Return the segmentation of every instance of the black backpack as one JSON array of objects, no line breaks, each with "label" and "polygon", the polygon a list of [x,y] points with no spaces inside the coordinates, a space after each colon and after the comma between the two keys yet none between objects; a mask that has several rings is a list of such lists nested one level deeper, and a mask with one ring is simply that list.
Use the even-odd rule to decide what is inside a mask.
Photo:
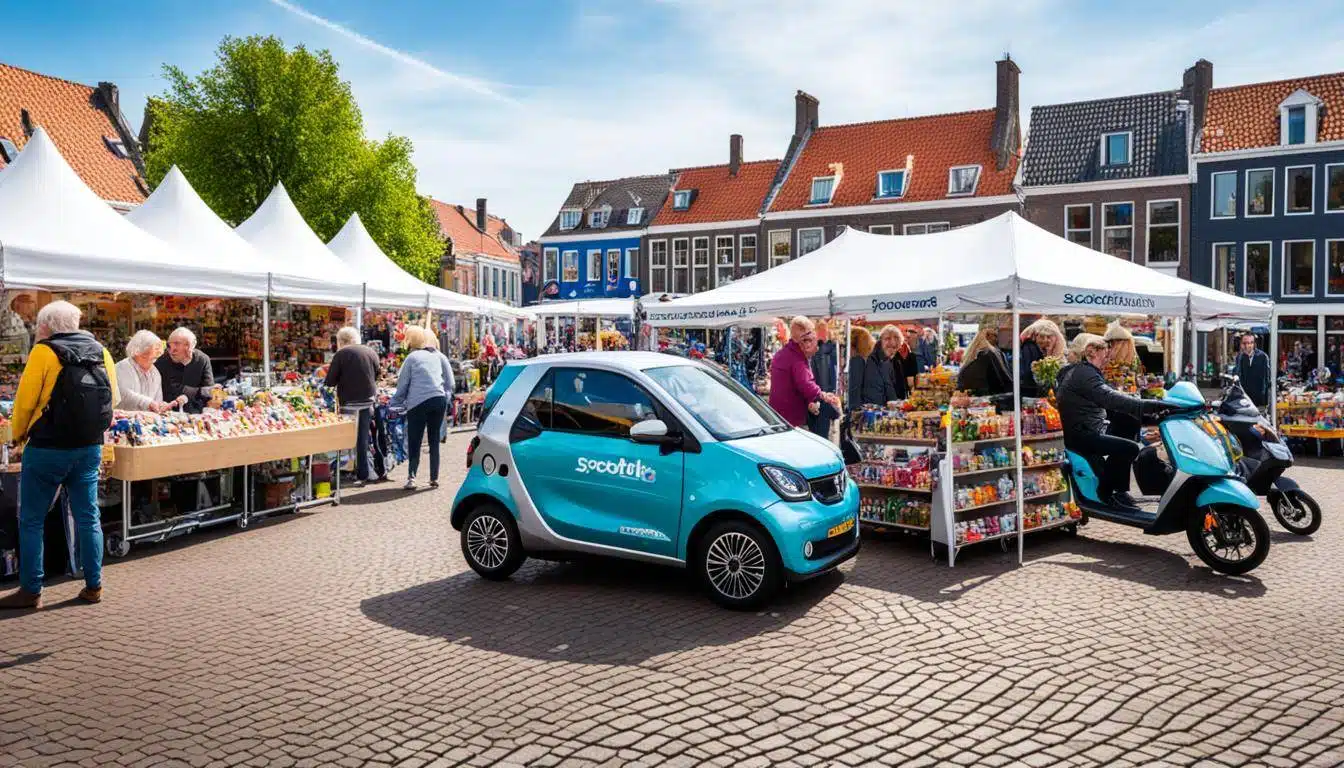
[{"label": "black backpack", "polygon": [[113,418],[112,391],[102,348],[96,343],[69,343],[61,339],[50,339],[42,342],[56,354],[61,364],[61,369],[53,388],[49,402],[39,422],[45,435],[65,447],[82,447],[102,443]]}]

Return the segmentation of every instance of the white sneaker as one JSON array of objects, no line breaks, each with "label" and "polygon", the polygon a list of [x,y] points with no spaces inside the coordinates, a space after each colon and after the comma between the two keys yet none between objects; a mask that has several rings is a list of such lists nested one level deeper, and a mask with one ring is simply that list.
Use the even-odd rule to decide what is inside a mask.
[{"label": "white sneaker", "polygon": [[403,486],[403,490],[415,490],[416,486],[414,478],[408,478],[406,482]]}]

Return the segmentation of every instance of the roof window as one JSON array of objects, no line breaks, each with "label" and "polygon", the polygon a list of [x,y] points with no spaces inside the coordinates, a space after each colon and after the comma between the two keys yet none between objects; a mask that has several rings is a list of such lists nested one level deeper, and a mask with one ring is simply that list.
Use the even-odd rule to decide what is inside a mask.
[{"label": "roof window", "polygon": [[673,192],[673,210],[688,210],[691,204],[691,190],[677,190]]},{"label": "roof window", "polygon": [[18,150],[12,141],[5,137],[0,137],[0,159],[2,159],[7,163],[13,163],[17,158],[18,154]]},{"label": "roof window", "polygon": [[827,176],[823,177],[814,177],[812,181],[809,202],[810,205],[820,205],[829,204],[833,197],[836,179],[836,176]]}]

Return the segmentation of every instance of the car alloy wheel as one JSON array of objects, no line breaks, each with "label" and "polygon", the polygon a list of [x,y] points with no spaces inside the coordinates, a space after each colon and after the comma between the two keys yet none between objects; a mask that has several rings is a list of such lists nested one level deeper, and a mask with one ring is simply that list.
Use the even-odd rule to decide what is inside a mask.
[{"label": "car alloy wheel", "polygon": [[706,557],[706,571],[710,582],[716,590],[725,596],[734,600],[747,600],[759,590],[765,579],[766,567],[765,556],[757,542],[740,532],[730,531],[719,536],[711,542]]},{"label": "car alloy wheel", "polygon": [[492,570],[498,568],[508,559],[509,549],[509,536],[503,524],[494,515],[480,515],[471,520],[466,531],[466,547],[472,559],[484,568]]}]

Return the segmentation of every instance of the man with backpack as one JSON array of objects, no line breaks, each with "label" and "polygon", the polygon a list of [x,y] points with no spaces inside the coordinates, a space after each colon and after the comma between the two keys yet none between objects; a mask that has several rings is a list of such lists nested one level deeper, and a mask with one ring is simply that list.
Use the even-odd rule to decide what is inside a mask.
[{"label": "man with backpack", "polygon": [[111,424],[113,410],[119,398],[112,357],[90,333],[79,329],[81,310],[66,301],[56,301],[39,310],[36,320],[36,340],[19,383],[13,407],[12,436],[15,443],[27,442],[23,452],[20,478],[19,521],[20,589],[0,600],[0,609],[39,609],[42,603],[44,525],[49,511],[60,490],[65,489],[77,532],[79,552],[85,583],[79,599],[97,604],[102,598],[101,574],[103,542],[97,492],[104,434]]}]

